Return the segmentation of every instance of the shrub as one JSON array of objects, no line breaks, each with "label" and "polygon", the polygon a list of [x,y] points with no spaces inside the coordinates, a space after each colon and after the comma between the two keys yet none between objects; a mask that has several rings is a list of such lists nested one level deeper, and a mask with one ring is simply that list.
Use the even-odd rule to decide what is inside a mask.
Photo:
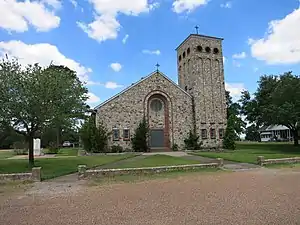
[{"label": "shrub", "polygon": [[130,148],[126,148],[125,147],[124,152],[132,152],[134,151]]},{"label": "shrub", "polygon": [[27,155],[28,154],[28,150],[26,149],[14,149],[13,152],[14,150],[14,154],[19,155]]},{"label": "shrub", "polygon": [[199,142],[199,136],[197,136],[194,132],[190,131],[189,134],[188,139],[187,137],[184,141],[186,150],[187,149],[188,150],[200,150],[203,143],[201,142]]},{"label": "shrub", "polygon": [[99,153],[108,151],[108,139],[110,134],[105,127],[101,121],[98,125],[98,127],[96,126],[95,115],[92,115],[91,117],[87,119],[82,127],[81,132],[80,130],[81,140],[82,140],[84,149],[88,152]]},{"label": "shrub", "polygon": [[172,147],[172,151],[178,151],[179,150],[179,146],[177,144],[173,144]]},{"label": "shrub", "polygon": [[132,146],[135,152],[145,152],[149,151],[148,140],[149,132],[149,128],[146,120],[145,117],[144,117],[142,121],[139,124],[139,125],[136,130],[133,138],[132,139]]},{"label": "shrub", "polygon": [[14,142],[13,145],[14,153],[17,155],[27,155],[28,153],[28,144],[25,142],[20,141],[18,142]]},{"label": "shrub", "polygon": [[111,152],[114,153],[122,153],[123,151],[123,147],[119,145],[115,145],[111,146]]},{"label": "shrub", "polygon": [[230,116],[227,123],[227,127],[225,133],[223,141],[223,148],[226,149],[231,150],[235,150],[236,148],[235,140],[236,134],[234,128],[234,118],[231,116]]},{"label": "shrub", "polygon": [[49,148],[47,152],[46,150],[46,154],[58,154],[59,150],[59,148]]}]

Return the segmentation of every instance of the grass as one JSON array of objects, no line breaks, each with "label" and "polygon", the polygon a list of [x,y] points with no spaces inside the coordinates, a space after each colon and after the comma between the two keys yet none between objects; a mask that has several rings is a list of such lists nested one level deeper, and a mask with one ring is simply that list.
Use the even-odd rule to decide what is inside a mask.
[{"label": "grass", "polygon": [[[112,155],[102,156],[66,157],[53,158],[35,159],[35,167],[42,167],[42,180],[54,178],[60,176],[70,174],[76,172],[78,165],[87,165],[88,168],[91,168],[118,161],[127,158],[134,157],[134,154],[126,154],[122,155],[118,155],[110,156]],[[10,173],[27,172],[31,170],[28,166],[28,159],[0,159],[0,173]]]},{"label": "grass", "polygon": [[237,145],[237,150],[233,151],[219,152],[221,153],[215,152],[196,152],[192,154],[211,158],[221,158],[232,161],[250,163],[257,163],[257,156],[263,156],[267,159],[283,158],[294,157],[300,156],[300,147],[295,147],[291,144],[283,143],[250,143],[239,142]]},{"label": "grass", "polygon": [[76,148],[63,148],[59,150],[58,155],[59,156],[77,156],[78,154],[78,150],[80,149]]},{"label": "grass", "polygon": [[154,155],[143,158],[145,159],[134,160],[122,163],[116,166],[116,168],[131,168],[150,167],[167,166],[178,165],[197,164],[199,164],[199,161],[190,160],[181,158],[179,157],[175,157],[164,155]]},{"label": "grass", "polygon": [[161,173],[152,174],[136,175],[126,175],[110,177],[105,177],[100,179],[94,179],[89,182],[89,185],[93,186],[101,184],[121,183],[125,183],[138,182],[156,179],[173,178],[177,178],[182,176],[191,175],[195,175],[204,174],[215,172],[229,172],[227,171],[220,170],[216,168],[203,168],[201,169],[192,170],[186,171],[172,171]]},{"label": "grass", "polygon": [[13,150],[0,150],[0,159],[4,159],[9,158],[13,156],[14,156],[14,154]]}]

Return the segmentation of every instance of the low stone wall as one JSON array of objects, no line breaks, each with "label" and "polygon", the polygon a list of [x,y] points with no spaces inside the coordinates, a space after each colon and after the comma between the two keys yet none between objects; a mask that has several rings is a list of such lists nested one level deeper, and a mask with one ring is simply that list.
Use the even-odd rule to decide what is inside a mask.
[{"label": "low stone wall", "polygon": [[258,156],[257,161],[258,165],[262,165],[260,166],[266,165],[273,164],[290,163],[300,163],[300,157],[287,158],[271,159],[265,159],[264,156]]},{"label": "low stone wall", "polygon": [[34,167],[31,172],[27,173],[22,173],[4,174],[0,174],[0,181],[33,181],[40,182],[41,180],[41,167]]},{"label": "low stone wall", "polygon": [[134,175],[153,174],[158,173],[174,171],[181,171],[194,170],[204,168],[219,168],[223,167],[224,164],[223,159],[218,158],[220,159],[216,159],[216,163],[200,164],[183,165],[171,166],[152,167],[136,168],[114,169],[107,169],[91,170],[87,170],[87,169],[86,165],[79,165],[78,168],[78,179],[92,178],[111,177],[119,175],[130,175],[128,174]]}]

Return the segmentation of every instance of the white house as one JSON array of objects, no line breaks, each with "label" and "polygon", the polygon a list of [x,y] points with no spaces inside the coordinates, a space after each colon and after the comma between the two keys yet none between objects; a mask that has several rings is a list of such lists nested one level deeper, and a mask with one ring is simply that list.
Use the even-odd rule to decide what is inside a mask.
[{"label": "white house", "polygon": [[268,126],[265,126],[259,129],[260,137],[262,142],[275,141],[277,140],[282,141],[288,141],[292,140],[292,136],[289,128],[285,126],[281,125],[272,125]]}]

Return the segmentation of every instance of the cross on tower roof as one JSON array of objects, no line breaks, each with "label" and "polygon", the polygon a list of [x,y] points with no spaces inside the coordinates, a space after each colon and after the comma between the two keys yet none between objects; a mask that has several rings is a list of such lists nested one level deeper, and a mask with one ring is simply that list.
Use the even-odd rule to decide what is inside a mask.
[{"label": "cross on tower roof", "polygon": [[157,67],[157,73],[159,70],[160,64],[159,66],[158,62],[155,66]]},{"label": "cross on tower roof", "polygon": [[197,35],[198,33],[198,29],[200,28],[196,25],[195,27],[196,31]]}]

